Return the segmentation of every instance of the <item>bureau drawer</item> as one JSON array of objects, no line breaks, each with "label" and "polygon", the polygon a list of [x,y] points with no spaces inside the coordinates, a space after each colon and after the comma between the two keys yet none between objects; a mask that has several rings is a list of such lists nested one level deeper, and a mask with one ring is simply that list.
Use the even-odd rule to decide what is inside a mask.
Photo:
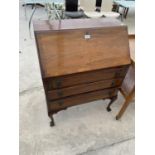
[{"label": "bureau drawer", "polygon": [[101,80],[112,79],[122,77],[124,77],[127,71],[128,67],[128,65],[126,66],[121,67],[106,69],[99,70],[88,72],[80,73],[69,75],[67,75],[59,77],[55,77],[48,79],[44,80],[44,84],[47,91],[54,89],[66,87],[81,84],[86,83],[93,82]]},{"label": "bureau drawer", "polygon": [[116,96],[118,91],[118,89],[116,88],[112,88],[110,89],[99,90],[97,91],[81,94],[72,96],[57,100],[48,102],[48,106],[49,112],[52,111],[61,109],[72,106],[79,104],[84,104],[82,103],[90,102],[95,100],[109,98],[113,96]]},{"label": "bureau drawer", "polygon": [[74,95],[88,92],[99,90],[107,88],[118,87],[121,85],[123,79],[121,78],[117,78],[119,79],[113,79],[100,81],[94,82],[83,84],[73,86],[64,88],[56,89],[52,90],[47,92],[47,96],[48,100],[53,100],[65,97]]}]

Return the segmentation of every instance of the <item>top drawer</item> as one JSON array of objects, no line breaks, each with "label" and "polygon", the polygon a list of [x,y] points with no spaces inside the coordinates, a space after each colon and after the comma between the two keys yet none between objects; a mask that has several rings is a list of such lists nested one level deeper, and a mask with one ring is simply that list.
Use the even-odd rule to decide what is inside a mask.
[{"label": "top drawer", "polygon": [[44,82],[45,89],[48,91],[54,89],[66,87],[75,85],[85,83],[93,82],[101,80],[112,79],[123,77],[125,76],[128,68],[128,64],[127,66],[125,66],[114,68],[98,70],[89,72],[80,73],[68,75],[64,76],[56,77],[46,79],[45,78],[43,82]]}]

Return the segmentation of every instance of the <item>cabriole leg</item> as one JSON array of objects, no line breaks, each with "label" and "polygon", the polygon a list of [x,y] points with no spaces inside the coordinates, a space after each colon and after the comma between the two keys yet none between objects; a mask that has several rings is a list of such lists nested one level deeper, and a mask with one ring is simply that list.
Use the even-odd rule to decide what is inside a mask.
[{"label": "cabriole leg", "polygon": [[51,120],[50,125],[51,127],[55,126],[55,124],[53,116],[52,115],[50,116]]},{"label": "cabriole leg", "polygon": [[112,97],[110,98],[111,100],[107,107],[107,111],[110,112],[111,110],[110,106],[111,106],[113,102],[117,99],[117,96]]}]

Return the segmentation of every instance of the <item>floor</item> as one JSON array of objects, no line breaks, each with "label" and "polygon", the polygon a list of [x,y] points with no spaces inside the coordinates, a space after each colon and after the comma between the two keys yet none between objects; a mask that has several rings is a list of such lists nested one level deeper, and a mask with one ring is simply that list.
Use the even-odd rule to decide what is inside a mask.
[{"label": "floor", "polygon": [[[41,79],[34,37],[33,34],[33,27],[31,30],[31,38],[28,29],[28,22],[24,15],[24,10],[20,3],[20,34],[19,38],[20,40],[19,44],[20,78],[19,80],[20,84],[20,131],[20,155],[134,155],[135,126],[134,111],[134,103],[131,103],[121,120],[117,121],[115,120],[115,116],[119,110],[124,100],[120,93],[118,99],[112,106],[112,110],[109,114],[106,110],[106,107],[109,101],[110,100],[100,100],[86,104],[73,107],[69,108],[54,115],[56,126],[52,128],[49,125],[50,120],[47,115],[47,111],[46,106],[44,92]],[[38,8],[35,14],[33,19],[36,20],[46,19],[47,17],[46,13],[43,8]],[[125,22],[130,24],[129,31],[134,32],[134,27],[133,12],[129,13],[128,19]],[[30,6],[27,9],[27,17],[29,18],[31,10]]]}]

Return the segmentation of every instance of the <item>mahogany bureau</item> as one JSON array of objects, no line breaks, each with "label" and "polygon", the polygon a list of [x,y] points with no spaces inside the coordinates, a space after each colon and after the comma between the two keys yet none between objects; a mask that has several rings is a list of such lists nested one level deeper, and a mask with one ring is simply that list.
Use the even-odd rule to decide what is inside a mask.
[{"label": "mahogany bureau", "polygon": [[115,19],[102,18],[100,19],[71,19],[59,21],[38,21],[34,22],[34,30],[40,65],[42,78],[43,83],[45,92],[48,110],[48,114],[51,119],[51,126],[54,126],[53,114],[68,107],[96,100],[103,99],[111,99],[109,104],[106,110],[110,111],[110,105],[116,100],[119,87],[120,87],[128,69],[131,62],[130,61],[129,47],[127,27],[121,24],[121,22]]}]

